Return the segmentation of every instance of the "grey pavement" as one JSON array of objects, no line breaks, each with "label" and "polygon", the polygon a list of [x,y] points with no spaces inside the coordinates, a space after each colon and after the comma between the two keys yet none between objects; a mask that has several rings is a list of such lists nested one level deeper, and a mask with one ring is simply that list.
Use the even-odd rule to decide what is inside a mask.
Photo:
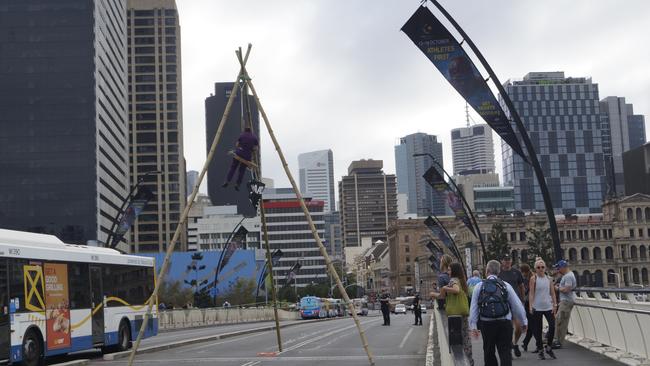
[{"label": "grey pavement", "polygon": [[[529,352],[522,351],[522,358],[517,358],[513,355],[513,366],[537,365],[541,364],[548,365],[552,364],[578,366],[606,366],[610,365],[615,366],[623,365],[617,361],[603,355],[591,351],[567,341],[563,342],[563,349],[553,350],[557,358],[556,360],[550,359],[548,356],[546,360],[538,360],[537,354],[530,352],[535,349],[534,337],[529,345]],[[475,361],[475,365],[483,365],[483,354],[481,337],[472,340],[473,350],[473,357]]]},{"label": "grey pavement", "polygon": [[[303,365],[318,362],[318,366],[337,365],[367,365],[368,361],[364,351],[353,319],[348,317],[325,322],[309,323],[282,329],[284,351],[272,357],[262,355],[277,350],[275,331],[268,331],[219,340],[199,343],[149,354],[144,354],[136,356],[136,365],[166,365],[203,364],[231,366],[286,365]],[[360,318],[377,365],[420,365],[424,364],[428,328],[425,321],[423,326],[412,326],[413,314],[405,315],[391,315],[391,327],[382,326],[382,317],[372,316]],[[107,366],[126,365],[126,359],[107,361],[95,358],[90,364]],[[171,331],[168,336],[173,337],[175,332]],[[422,318],[427,320],[431,313]]]}]

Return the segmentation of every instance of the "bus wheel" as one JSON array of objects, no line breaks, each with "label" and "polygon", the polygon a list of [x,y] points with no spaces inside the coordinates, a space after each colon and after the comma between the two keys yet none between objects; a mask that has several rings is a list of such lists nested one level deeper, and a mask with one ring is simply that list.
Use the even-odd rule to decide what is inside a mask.
[{"label": "bus wheel", "polygon": [[118,332],[118,351],[125,351],[131,348],[131,335],[129,327],[127,321],[121,321]]},{"label": "bus wheel", "polygon": [[23,353],[23,365],[28,366],[39,366],[43,365],[43,359],[42,342],[38,334],[34,330],[30,330],[25,334],[22,345]]}]

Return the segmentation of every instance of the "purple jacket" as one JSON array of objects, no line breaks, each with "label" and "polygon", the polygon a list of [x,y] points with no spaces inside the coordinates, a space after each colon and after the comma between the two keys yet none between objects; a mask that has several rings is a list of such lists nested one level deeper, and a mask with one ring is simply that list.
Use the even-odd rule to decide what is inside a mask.
[{"label": "purple jacket", "polygon": [[237,141],[238,145],[237,149],[235,153],[242,158],[250,161],[252,158],[252,152],[259,144],[258,138],[251,132],[244,131],[239,137]]}]

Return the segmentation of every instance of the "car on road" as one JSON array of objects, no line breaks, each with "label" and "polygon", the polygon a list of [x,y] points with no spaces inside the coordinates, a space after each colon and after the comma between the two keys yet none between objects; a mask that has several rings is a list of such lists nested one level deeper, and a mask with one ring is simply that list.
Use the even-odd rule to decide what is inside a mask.
[{"label": "car on road", "polygon": [[394,310],[394,314],[406,314],[406,306],[403,304],[396,304]]},{"label": "car on road", "polygon": [[427,312],[427,308],[426,305],[422,304],[420,305],[421,313],[425,313]]}]

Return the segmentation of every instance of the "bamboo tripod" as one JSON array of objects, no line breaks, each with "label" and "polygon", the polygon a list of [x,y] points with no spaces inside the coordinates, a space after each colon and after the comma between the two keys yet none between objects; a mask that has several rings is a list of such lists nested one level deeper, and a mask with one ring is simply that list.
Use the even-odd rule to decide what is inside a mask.
[{"label": "bamboo tripod", "polygon": [[[240,66],[240,70],[235,82],[206,160],[189,199],[188,203],[183,212],[172,240],[167,249],[165,258],[155,284],[153,293],[148,301],[147,312],[130,355],[128,365],[132,365],[151,314],[152,308],[169,265],[170,257],[173,252],[182,228],[187,220],[190,209],[198,192],[199,187],[213,158],[225,124],[229,115],[231,108],[239,88],[239,81],[250,90],[280,159],[284,169],[299,202],[312,233],[321,253],[325,260],[327,267],[344,299],[345,303],[350,306],[351,302],[326,250],[319,236],[308,209],[292,175],[280,146],[276,138],[267,116],[246,68],[246,65],[252,46],[250,43],[244,56],[240,48],[236,53]],[[374,366],[374,360],[356,311],[351,311],[370,365]],[[272,261],[268,237],[264,207],[262,201],[260,212],[265,238],[265,245],[269,271],[272,277]],[[275,286],[271,285],[278,343],[278,349],[282,352],[281,340],[277,312],[277,304]]]}]

